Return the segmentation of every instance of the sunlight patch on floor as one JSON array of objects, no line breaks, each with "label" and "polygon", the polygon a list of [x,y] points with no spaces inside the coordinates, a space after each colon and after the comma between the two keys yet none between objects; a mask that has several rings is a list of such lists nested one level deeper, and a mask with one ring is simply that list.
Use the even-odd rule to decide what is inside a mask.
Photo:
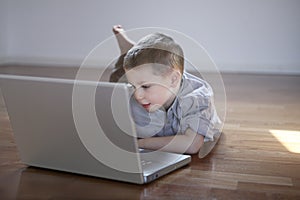
[{"label": "sunlight patch on floor", "polygon": [[300,131],[282,130],[269,130],[270,133],[289,151],[295,153],[300,153]]}]

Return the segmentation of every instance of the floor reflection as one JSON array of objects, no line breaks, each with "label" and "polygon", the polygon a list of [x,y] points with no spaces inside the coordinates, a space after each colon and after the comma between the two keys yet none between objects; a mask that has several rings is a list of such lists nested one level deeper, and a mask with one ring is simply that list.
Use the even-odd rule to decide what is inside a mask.
[{"label": "floor reflection", "polygon": [[22,167],[15,169],[1,169],[0,182],[1,199],[50,199],[54,198],[73,199],[73,198],[80,199],[143,199],[152,194],[152,192],[157,190],[158,186],[155,182],[145,185],[138,185],[99,178],[68,173],[32,167]]}]

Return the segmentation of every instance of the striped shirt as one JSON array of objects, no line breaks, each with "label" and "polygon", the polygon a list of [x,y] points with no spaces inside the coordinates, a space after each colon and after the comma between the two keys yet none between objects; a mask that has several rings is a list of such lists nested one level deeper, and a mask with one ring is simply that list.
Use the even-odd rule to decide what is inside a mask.
[{"label": "striped shirt", "polygon": [[130,101],[132,114],[136,126],[137,136],[140,138],[146,138],[154,136],[156,137],[167,136],[172,136],[178,134],[184,134],[188,127],[195,132],[204,136],[204,141],[212,141],[214,135],[220,131],[221,126],[221,122],[217,114],[213,101],[213,91],[209,84],[205,81],[184,71],[182,78],[181,86],[177,95],[171,106],[167,110],[161,109],[154,112],[148,112],[132,97]]}]

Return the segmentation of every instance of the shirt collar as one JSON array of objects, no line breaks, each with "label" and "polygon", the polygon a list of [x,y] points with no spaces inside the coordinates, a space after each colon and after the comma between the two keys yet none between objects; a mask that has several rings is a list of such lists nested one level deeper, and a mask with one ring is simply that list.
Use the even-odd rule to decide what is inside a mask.
[{"label": "shirt collar", "polygon": [[[181,79],[180,87],[177,94],[175,99],[174,100],[172,104],[167,111],[167,113],[172,112],[173,112],[176,117],[178,117],[176,110],[177,110],[177,106],[179,106],[178,101],[178,100],[184,89],[184,87],[186,80],[186,76],[184,72]],[[175,111],[175,112],[173,111],[174,109]]]}]

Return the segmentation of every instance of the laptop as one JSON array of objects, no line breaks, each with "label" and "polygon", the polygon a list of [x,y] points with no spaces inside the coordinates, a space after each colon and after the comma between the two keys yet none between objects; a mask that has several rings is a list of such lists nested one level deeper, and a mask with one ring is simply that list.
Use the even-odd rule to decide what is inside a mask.
[{"label": "laptop", "polygon": [[191,160],[191,156],[157,151],[152,151],[138,148],[135,126],[131,116],[129,101],[131,94],[131,89],[127,84],[65,79],[26,76],[6,75],[2,74],[0,78],[0,85],[13,131],[15,140],[19,153],[22,162],[30,166],[45,168],[86,175],[140,184],[148,183],[162,176],[188,164]]}]

